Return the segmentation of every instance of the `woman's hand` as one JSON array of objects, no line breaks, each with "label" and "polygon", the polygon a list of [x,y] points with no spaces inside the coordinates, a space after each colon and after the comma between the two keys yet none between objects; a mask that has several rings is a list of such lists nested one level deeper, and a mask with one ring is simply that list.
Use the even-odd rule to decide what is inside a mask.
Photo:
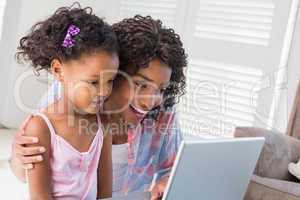
[{"label": "woman's hand", "polygon": [[167,182],[168,184],[169,177],[165,177],[161,179],[154,185],[154,186],[151,191],[151,200],[158,200],[162,198],[163,196],[163,194],[166,188]]},{"label": "woman's hand", "polygon": [[43,158],[41,154],[45,152],[45,148],[41,146],[33,147],[26,147],[26,145],[34,144],[38,143],[39,139],[36,137],[25,136],[24,133],[26,126],[28,122],[32,117],[33,116],[30,116],[21,124],[20,128],[13,141],[12,148],[12,165],[18,165],[11,168],[16,168],[31,169],[35,166],[32,164],[40,162],[44,159]]}]

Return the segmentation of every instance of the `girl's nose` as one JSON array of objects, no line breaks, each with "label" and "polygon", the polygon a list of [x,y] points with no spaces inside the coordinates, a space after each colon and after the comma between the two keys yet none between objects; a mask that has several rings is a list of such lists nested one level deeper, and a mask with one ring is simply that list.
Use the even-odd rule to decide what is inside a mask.
[{"label": "girl's nose", "polygon": [[101,88],[100,86],[98,94],[101,98],[107,98],[111,93],[112,89],[112,85],[106,85],[106,86]]}]

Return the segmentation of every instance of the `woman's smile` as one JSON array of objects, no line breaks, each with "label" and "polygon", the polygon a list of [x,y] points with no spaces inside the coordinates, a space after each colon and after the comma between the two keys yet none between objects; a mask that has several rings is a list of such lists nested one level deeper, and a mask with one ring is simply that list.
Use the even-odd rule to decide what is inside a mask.
[{"label": "woman's smile", "polygon": [[149,111],[145,111],[138,108],[131,104],[129,106],[131,111],[136,117],[138,120],[139,121],[141,121],[145,116],[148,112]]}]

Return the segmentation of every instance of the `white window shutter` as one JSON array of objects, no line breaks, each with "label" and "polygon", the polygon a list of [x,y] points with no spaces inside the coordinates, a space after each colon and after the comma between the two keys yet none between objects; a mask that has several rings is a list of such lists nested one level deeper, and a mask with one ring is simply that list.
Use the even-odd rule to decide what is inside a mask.
[{"label": "white window shutter", "polygon": [[[261,126],[273,125],[267,122],[276,111],[276,102],[273,97],[276,96],[275,85],[280,79],[280,75],[285,73],[290,44],[299,0],[261,0],[257,1],[243,0],[127,0],[99,1],[89,0],[81,3],[91,5],[97,13],[115,22],[127,17],[131,17],[136,14],[149,15],[162,20],[167,26],[174,27],[176,31],[182,35],[189,57],[189,66],[187,72],[188,85],[186,94],[181,100],[179,108],[181,112],[181,124],[184,131],[189,133],[230,134],[236,126],[246,126],[250,125]],[[44,16],[49,14],[59,5],[72,4],[70,0],[64,2],[56,0],[46,7],[36,0],[28,0],[25,4],[14,1],[7,1],[7,5],[14,5],[17,11],[14,17],[7,20],[16,22],[16,26],[10,26],[6,29],[6,38],[1,41],[6,48],[2,50],[3,60],[3,66],[9,66],[0,70],[2,74],[7,74],[7,80],[3,80],[1,87],[3,91],[13,91],[12,86],[17,75],[21,73],[13,58],[18,38],[36,21],[37,16]],[[0,122],[9,127],[13,127],[19,124],[21,111],[16,108],[13,95],[9,94],[0,104],[1,110]],[[0,0],[0,18],[2,13],[1,7],[6,0]],[[25,12],[33,8],[40,8],[33,12]]]},{"label": "white window shutter", "polygon": [[274,91],[274,86],[278,79],[277,75],[281,68],[286,66],[293,27],[293,23],[297,13],[298,0],[262,0],[258,1],[240,0],[200,0],[198,1],[190,1],[185,20],[184,35],[185,42],[189,55],[189,67],[187,71],[188,86],[187,93],[183,98],[179,107],[181,115],[181,125],[185,133],[228,135],[232,134],[236,126],[267,126],[269,118],[275,107],[273,103]]},{"label": "white window shutter", "polygon": [[[182,33],[184,24],[184,18],[186,13],[187,3],[181,0],[151,0],[153,1],[145,0],[112,0],[109,6],[111,9],[110,13],[106,10],[103,11],[106,15],[109,21],[113,23],[117,22],[125,18],[130,18],[138,14],[144,16],[150,15],[155,19],[160,19],[165,26],[174,28],[177,32]],[[99,4],[100,7],[100,1]]]},{"label": "white window shutter", "polygon": [[[175,29],[182,37],[189,56],[189,65],[186,72],[187,78],[187,94],[181,98],[179,106],[181,127],[185,133],[198,134],[231,135],[236,126],[255,126],[266,127],[273,124],[269,122],[276,109],[276,97],[274,101],[276,85],[280,79],[280,75],[285,73],[292,33],[294,20],[297,12],[298,0],[261,0],[257,1],[243,0],[146,0],[113,0],[102,10],[107,19],[112,23],[137,14],[148,15],[162,20],[164,24]],[[99,1],[98,7],[102,7],[103,1]]]},{"label": "white window shutter", "polygon": [[[104,14],[112,23],[137,14],[148,15],[162,20],[164,24],[175,29],[182,37],[189,56],[189,65],[186,73],[187,77],[187,94],[181,98],[179,106],[181,127],[185,133],[199,134],[199,133],[223,135],[231,135],[236,126],[253,126],[267,127],[274,112],[276,111],[276,101],[274,101],[275,89],[280,74],[284,74],[289,52],[291,33],[293,29],[292,23],[295,18],[299,0],[261,0],[257,1],[243,0],[155,0],[151,1],[145,0],[112,0],[104,10]],[[99,1],[99,8],[103,2]]]}]

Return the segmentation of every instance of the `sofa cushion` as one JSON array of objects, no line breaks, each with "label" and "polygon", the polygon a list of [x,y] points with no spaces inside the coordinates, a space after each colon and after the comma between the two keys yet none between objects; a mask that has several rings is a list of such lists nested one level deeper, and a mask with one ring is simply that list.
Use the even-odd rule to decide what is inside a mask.
[{"label": "sofa cushion", "polygon": [[298,180],[288,172],[288,164],[291,162],[297,162],[300,157],[300,141],[296,139],[275,131],[268,130],[260,128],[250,127],[237,127],[234,134],[235,137],[265,137],[266,141],[261,153],[255,169],[254,173],[262,177],[274,178],[275,179],[294,181]]},{"label": "sofa cushion", "polygon": [[264,178],[257,176],[254,175],[251,180],[244,198],[244,200],[300,200],[300,184],[298,183],[291,182],[273,179],[268,178]]}]

